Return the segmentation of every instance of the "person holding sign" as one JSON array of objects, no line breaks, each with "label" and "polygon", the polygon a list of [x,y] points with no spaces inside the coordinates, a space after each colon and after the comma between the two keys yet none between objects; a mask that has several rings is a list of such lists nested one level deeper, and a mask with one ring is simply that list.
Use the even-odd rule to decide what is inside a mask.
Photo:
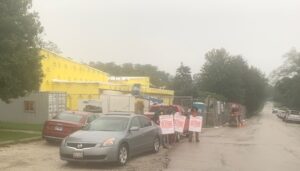
[{"label": "person holding sign", "polygon": [[202,123],[200,118],[203,118],[199,116],[198,115],[197,108],[192,108],[190,117],[189,128],[189,142],[192,142],[193,136],[195,133],[196,142],[199,142],[199,132],[201,132]]},{"label": "person holding sign", "polygon": [[170,134],[174,134],[174,126],[173,115],[164,115],[164,114],[161,110],[159,117],[159,123],[162,133],[162,142],[161,142],[164,148],[168,148],[167,144],[171,143],[169,141],[169,136]]}]

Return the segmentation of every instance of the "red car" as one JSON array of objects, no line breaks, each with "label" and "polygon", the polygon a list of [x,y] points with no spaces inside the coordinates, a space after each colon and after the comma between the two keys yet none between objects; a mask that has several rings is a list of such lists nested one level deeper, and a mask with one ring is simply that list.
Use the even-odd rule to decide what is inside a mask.
[{"label": "red car", "polygon": [[85,112],[70,111],[66,111],[56,115],[53,119],[46,121],[43,128],[43,132],[42,137],[49,142],[55,141],[59,141],[61,140],[72,133],[78,130],[88,123],[96,119],[99,115],[97,114]]}]

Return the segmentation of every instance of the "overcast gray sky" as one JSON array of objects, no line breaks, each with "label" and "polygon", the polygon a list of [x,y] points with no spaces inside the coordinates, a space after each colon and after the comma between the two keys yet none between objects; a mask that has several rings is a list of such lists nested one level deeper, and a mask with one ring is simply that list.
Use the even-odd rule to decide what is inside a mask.
[{"label": "overcast gray sky", "polygon": [[225,48],[232,54],[240,54],[247,60],[249,64],[257,67],[267,74],[282,63],[282,55],[293,47],[300,48],[300,0],[294,0],[176,0],[34,0],[34,10],[38,12],[46,33],[45,38],[56,43],[63,52],[64,56],[71,57],[78,61],[87,62],[91,61],[112,62],[119,64],[128,62],[135,63],[156,65],[161,69],[173,74],[181,62],[191,67],[193,73],[198,72],[205,61],[204,54],[212,48]]}]

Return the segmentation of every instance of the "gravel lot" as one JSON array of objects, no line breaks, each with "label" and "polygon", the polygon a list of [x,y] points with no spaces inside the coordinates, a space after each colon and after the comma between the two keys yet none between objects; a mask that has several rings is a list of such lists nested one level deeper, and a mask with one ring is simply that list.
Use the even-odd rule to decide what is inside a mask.
[{"label": "gravel lot", "polygon": [[38,141],[24,144],[18,144],[12,145],[5,147],[0,147],[0,170],[11,170],[16,171],[20,170],[25,171],[58,170],[95,170],[118,171],[159,171],[163,169],[167,165],[168,161],[167,154],[167,150],[162,148],[158,154],[149,153],[134,157],[128,162],[126,166],[122,167],[117,166],[113,164],[100,164],[83,163],[71,165],[66,162],[60,160],[59,155],[59,145],[52,145],[42,140]]}]

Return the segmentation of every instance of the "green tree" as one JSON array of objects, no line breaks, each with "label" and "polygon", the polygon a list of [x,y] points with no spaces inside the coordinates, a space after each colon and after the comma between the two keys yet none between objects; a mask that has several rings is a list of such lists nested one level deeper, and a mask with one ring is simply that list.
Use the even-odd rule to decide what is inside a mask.
[{"label": "green tree", "polygon": [[299,75],[300,73],[300,52],[299,52],[294,48],[292,48],[289,52],[284,55],[283,56],[283,57],[285,60],[283,64],[279,67],[274,70],[271,74],[270,78],[272,83],[274,84],[281,79],[282,79],[285,77],[291,77],[295,75]]},{"label": "green tree", "polygon": [[247,108],[248,111],[253,112],[257,111],[263,108],[264,103],[268,97],[268,85],[267,80],[263,74],[256,68],[252,67],[250,67],[245,74],[244,78],[245,84],[244,83],[245,89],[245,99],[244,103]]},{"label": "green tree", "polygon": [[277,80],[274,87],[274,101],[278,102],[287,107],[300,110],[300,53],[295,49],[291,49],[288,53],[284,55],[285,60],[284,64],[277,69],[274,73]]},{"label": "green tree", "polygon": [[174,85],[175,95],[178,96],[192,96],[193,90],[192,91],[193,86],[193,82],[190,69],[188,66],[184,66],[182,62],[179,68],[177,68],[175,77],[174,78]]},{"label": "green tree", "polygon": [[214,49],[210,51],[205,55],[206,62],[202,68],[200,76],[198,82],[198,86],[201,91],[205,91],[214,93],[219,94],[227,98],[230,102],[244,103],[245,91],[243,87],[244,82],[243,81],[243,75],[248,66],[244,60],[239,56],[231,57],[228,52],[224,49]]},{"label": "green tree", "polygon": [[231,55],[224,49],[213,49],[205,55],[206,62],[203,66],[199,74],[198,73],[195,80],[196,84],[195,90],[196,89],[199,95],[207,94],[211,93],[216,94],[226,99],[230,102],[234,102],[242,104],[246,106],[248,111],[248,114],[252,114],[259,110],[264,103],[265,99],[265,92],[266,80],[263,74],[261,74],[259,70],[253,67],[249,67],[247,63],[241,56],[237,55]]},{"label": "green tree", "polygon": [[7,102],[12,98],[16,98],[34,90],[38,90],[42,74],[40,60],[38,44],[39,40],[39,34],[43,31],[37,14],[31,11],[32,4],[31,0],[1,0],[0,3],[0,71],[0,99],[1,99]]}]

